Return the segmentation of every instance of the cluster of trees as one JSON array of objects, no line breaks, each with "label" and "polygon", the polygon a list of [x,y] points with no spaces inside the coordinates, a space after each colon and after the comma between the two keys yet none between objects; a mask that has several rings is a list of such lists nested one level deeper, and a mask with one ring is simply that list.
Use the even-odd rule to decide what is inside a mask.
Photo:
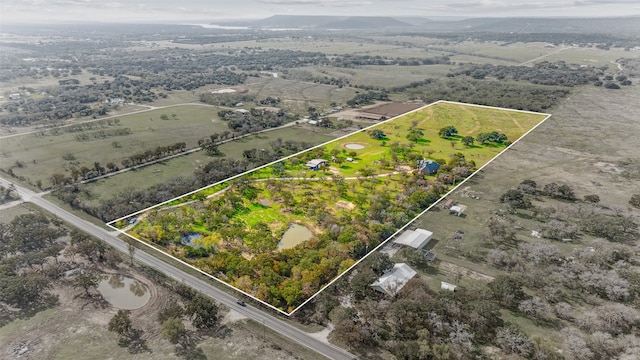
[{"label": "cluster of trees", "polygon": [[[70,173],[68,176],[62,173],[55,173],[50,176],[49,181],[53,189],[57,192],[74,191],[78,190],[77,185],[65,190],[64,188],[70,185],[75,185],[79,182],[92,179],[100,176],[120,170],[119,166],[112,162],[107,162],[104,166],[99,162],[94,162],[93,166],[80,166],[78,162],[73,162],[69,169]],[[122,160],[121,163],[124,168],[141,165],[176,153],[185,151],[187,143],[179,142],[168,146],[161,146],[157,147],[153,150],[148,150],[143,153],[134,154]],[[71,160],[75,158],[72,154],[68,154],[62,157]]]},{"label": "cluster of trees", "polygon": [[350,54],[346,54],[341,56],[335,56],[330,60],[329,65],[339,67],[352,68],[367,65],[388,65],[411,66],[442,64],[450,64],[450,58],[446,55],[427,58],[418,58],[414,57],[408,58],[392,58],[385,56],[358,55]]},{"label": "cluster of trees", "polygon": [[531,111],[544,111],[557,103],[569,94],[569,90],[565,88],[511,83],[491,80],[481,80],[454,78],[453,79],[435,80],[416,87],[406,89],[405,94],[414,99],[420,99],[426,103],[430,103],[444,99],[461,102]]},{"label": "cluster of trees", "polygon": [[625,75],[621,74],[616,76],[615,75],[615,79],[618,83],[614,82],[614,76],[612,75],[605,75],[601,78],[596,79],[594,83],[595,86],[602,86],[608,89],[620,89],[620,86],[630,86],[633,82]]},{"label": "cluster of trees", "polygon": [[[394,297],[387,297],[370,289],[370,284],[392,265],[385,253],[373,253],[357,267],[350,279],[345,278],[316,297],[312,303],[299,310],[295,316],[299,321],[322,323],[331,322],[334,328],[332,335],[354,350],[362,351],[364,357],[385,350],[402,359],[433,359],[472,358],[482,353],[481,346],[504,342],[506,347],[513,342],[513,333],[521,335],[513,325],[504,321],[494,297],[503,295],[506,290],[496,285],[496,290],[486,291],[480,288],[466,289],[460,288],[455,292],[431,290],[424,279],[418,277],[411,279]],[[341,305],[340,298],[350,298],[349,305]],[[532,345],[532,351],[545,352]]]},{"label": "cluster of trees", "polygon": [[387,92],[383,91],[378,92],[374,91],[369,91],[366,93],[359,93],[352,99],[348,100],[346,104],[351,107],[357,107],[372,104],[376,101],[389,101],[389,95]]},{"label": "cluster of trees", "polygon": [[248,113],[243,114],[237,113],[231,110],[222,110],[217,113],[221,120],[227,121],[229,129],[240,135],[256,132],[266,129],[280,126],[289,121],[292,121],[296,118],[282,110],[276,111],[272,111],[265,109],[251,108]]},{"label": "cluster of trees", "polygon": [[533,84],[564,86],[575,86],[587,84],[599,79],[603,75],[606,68],[584,67],[577,65],[569,65],[563,61],[551,62],[544,61],[530,66],[515,66],[484,64],[464,64],[454,71],[450,72],[447,77],[465,76],[469,76],[475,79],[483,79],[487,77],[491,77],[500,80],[514,80],[527,81]]},{"label": "cluster of trees", "polygon": [[132,133],[131,129],[127,127],[128,128],[119,128],[113,129],[101,130],[90,132],[85,132],[79,133],[75,135],[75,140],[80,142],[100,140],[111,137],[120,136],[126,136]]},{"label": "cluster of trees", "polygon": [[[63,272],[77,267],[76,258],[79,256],[92,262],[101,262],[108,265],[118,264],[122,260],[115,250],[106,248],[103,243],[77,230],[68,231],[61,222],[35,211],[31,213],[19,215],[7,223],[0,224],[0,308],[10,319],[24,311],[31,311],[55,305],[58,298],[49,291]],[[97,278],[87,272],[77,276],[74,287],[81,288],[88,294],[90,289],[97,287]],[[67,260],[59,256],[64,253]]]},{"label": "cluster of trees", "polygon": [[[386,182],[374,177],[374,169],[362,169],[358,180],[347,181],[332,173],[333,181],[281,181],[275,180],[253,182],[247,177],[235,181],[218,197],[202,202],[190,203],[187,211],[152,213],[134,229],[136,236],[164,247],[173,254],[249,293],[277,307],[290,310],[320,289],[323,285],[379,244],[443,194],[451,184],[461,181],[475,170],[475,164],[459,153],[452,156],[449,162],[443,162],[437,178],[426,178],[419,174],[388,178]],[[297,248],[276,250],[280,237],[288,225],[286,221],[273,224],[258,222],[247,228],[244,218],[258,200],[260,193],[278,206],[279,213],[303,215],[305,220],[324,230]],[[273,165],[273,175],[284,178],[291,176],[287,170],[304,168],[306,161],[331,155],[335,162],[347,155],[345,151],[317,148],[290,160],[285,164]],[[398,153],[395,163],[388,161],[380,166],[392,172],[397,164],[415,164],[415,157],[409,155],[417,152],[403,146],[391,144],[389,148]],[[346,197],[355,206],[350,212],[327,211],[327,204]],[[266,162],[261,150],[247,151],[243,154],[247,160]],[[183,244],[184,235],[199,232],[202,237],[191,245]],[[193,224],[198,224],[198,230],[193,229]],[[252,254],[247,257],[239,254]]]},{"label": "cluster of trees", "polygon": [[228,93],[223,94],[201,93],[200,96],[200,101],[206,103],[210,105],[219,106],[233,107],[239,103],[244,103],[251,102],[255,100],[255,95]]}]

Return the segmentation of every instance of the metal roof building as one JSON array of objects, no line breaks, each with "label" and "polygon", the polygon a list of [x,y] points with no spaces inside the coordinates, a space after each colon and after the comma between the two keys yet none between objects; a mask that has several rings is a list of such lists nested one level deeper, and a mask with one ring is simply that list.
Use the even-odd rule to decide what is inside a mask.
[{"label": "metal roof building", "polygon": [[415,249],[421,249],[428,244],[432,237],[433,233],[427,230],[423,229],[417,229],[415,230],[407,230],[394,240],[394,243],[397,244],[411,247]]},{"label": "metal roof building", "polygon": [[373,289],[391,296],[395,296],[408,281],[416,275],[416,271],[404,263],[396,263],[393,268],[382,276],[376,281],[370,285]]}]

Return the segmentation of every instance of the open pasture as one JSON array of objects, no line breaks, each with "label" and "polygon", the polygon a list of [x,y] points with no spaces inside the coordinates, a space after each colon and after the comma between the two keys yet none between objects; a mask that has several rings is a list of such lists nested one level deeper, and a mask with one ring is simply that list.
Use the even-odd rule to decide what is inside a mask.
[{"label": "open pasture", "polygon": [[[2,149],[3,155],[0,159],[0,167],[7,169],[11,167],[17,176],[23,176],[33,183],[40,181],[45,185],[52,173],[64,173],[74,163],[91,168],[96,161],[104,166],[108,162],[112,162],[121,167],[121,161],[128,156],[148,150],[153,150],[159,146],[167,146],[181,141],[186,143],[188,149],[197,146],[197,141],[213,133],[227,130],[227,125],[218,119],[217,114],[218,108],[204,105],[176,106],[119,116],[119,122],[106,127],[74,132],[65,132],[63,128],[44,130],[40,133],[2,139]],[[77,136],[83,134],[91,134],[102,130],[106,132],[123,130],[130,129],[129,135],[116,135],[89,141],[78,141]],[[165,114],[166,120],[161,119]]]},{"label": "open pasture", "polygon": [[[126,172],[92,182],[83,185],[83,190],[90,195],[82,198],[89,204],[97,204],[102,200],[111,198],[116,194],[129,189],[140,189],[163,183],[180,176],[186,177],[191,176],[196,169],[205,166],[212,158],[201,150],[187,155],[174,158],[131,171]],[[308,142],[313,145],[325,142],[332,138],[317,131],[321,128],[314,128],[303,125],[294,127],[278,129],[228,142],[220,145],[219,149],[227,158],[242,159],[242,151],[254,148],[269,148],[269,143],[278,139],[294,139]]]}]

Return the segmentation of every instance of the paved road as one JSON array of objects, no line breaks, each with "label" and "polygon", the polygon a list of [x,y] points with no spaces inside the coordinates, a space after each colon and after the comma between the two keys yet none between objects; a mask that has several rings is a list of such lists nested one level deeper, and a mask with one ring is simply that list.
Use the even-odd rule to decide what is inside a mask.
[{"label": "paved road", "polygon": [[[290,339],[331,359],[353,359],[355,356],[337,347],[319,340],[260,309],[249,305],[243,307],[236,304],[236,298],[231,295],[220,290],[207,282],[180,270],[142,251],[136,251],[137,260],[165,274],[170,277],[210,296],[222,304],[257,322],[263,324],[274,331]],[[105,241],[107,243],[123,253],[128,254],[127,244],[118,238],[114,233],[92,224],[61,208],[32,191],[16,185],[16,190],[24,201],[33,203],[54,214],[63,220],[83,231]],[[0,184],[6,187],[12,185],[10,181],[0,178]]]}]

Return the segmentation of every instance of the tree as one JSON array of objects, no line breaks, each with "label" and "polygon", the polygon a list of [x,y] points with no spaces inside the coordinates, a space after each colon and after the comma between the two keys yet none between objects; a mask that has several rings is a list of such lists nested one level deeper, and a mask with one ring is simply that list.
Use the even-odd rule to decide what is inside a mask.
[{"label": "tree", "polygon": [[633,194],[630,199],[629,202],[630,205],[636,208],[639,208],[640,210],[640,194]]},{"label": "tree", "polygon": [[193,297],[193,298],[186,307],[185,314],[190,317],[194,326],[198,328],[212,328],[217,325],[218,319],[218,308],[214,301],[204,295],[199,293]]},{"label": "tree", "polygon": [[381,140],[386,137],[386,135],[382,130],[378,129],[375,129],[369,132],[370,137],[377,140]]},{"label": "tree", "polygon": [[421,130],[416,128],[411,130],[407,133],[406,137],[409,141],[416,142],[421,139],[424,135],[424,132]]},{"label": "tree", "polygon": [[393,268],[394,264],[390,259],[388,254],[380,252],[374,252],[367,258],[366,263],[376,275],[380,276],[389,270]]},{"label": "tree", "polygon": [[527,298],[527,296],[522,287],[522,282],[514,277],[509,275],[498,275],[492,282],[488,284],[489,289],[490,289],[494,299],[501,303],[505,307],[513,309],[523,300]]},{"label": "tree", "polygon": [[44,290],[48,289],[51,285],[50,281],[42,276],[37,274],[22,276],[7,276],[3,273],[0,277],[0,301],[4,302],[9,305],[20,308],[27,308],[38,302],[42,297]]},{"label": "tree", "polygon": [[457,129],[453,126],[451,125],[443,127],[439,131],[439,136],[445,138],[451,137],[452,136],[458,133]]},{"label": "tree", "polygon": [[510,206],[515,209],[527,209],[532,207],[531,201],[525,197],[525,193],[519,189],[510,189],[500,197],[500,203],[506,203]]},{"label": "tree", "polygon": [[474,144],[475,140],[472,136],[464,136],[461,141],[466,146],[470,146]]},{"label": "tree", "polygon": [[167,319],[162,323],[162,329],[161,334],[173,344],[177,344],[186,334],[186,329],[183,322],[179,318],[171,317]]},{"label": "tree", "polygon": [[179,304],[175,303],[174,303],[163,309],[158,313],[158,320],[160,324],[164,323],[167,319],[172,318],[176,318],[180,319],[184,314],[184,309]]},{"label": "tree", "polygon": [[533,351],[533,344],[529,338],[518,329],[512,326],[508,326],[501,328],[497,331],[496,340],[496,344],[508,354],[514,353],[524,357],[530,356]]},{"label": "tree", "polygon": [[130,310],[119,310],[109,322],[108,325],[108,330],[116,333],[119,335],[118,344],[121,346],[129,346],[136,334],[132,326],[132,323],[130,317]]},{"label": "tree", "polygon": [[84,271],[77,275],[74,281],[74,287],[79,287],[84,289],[86,297],[91,297],[91,294],[89,292],[90,289],[98,285],[98,277],[92,273]]}]

